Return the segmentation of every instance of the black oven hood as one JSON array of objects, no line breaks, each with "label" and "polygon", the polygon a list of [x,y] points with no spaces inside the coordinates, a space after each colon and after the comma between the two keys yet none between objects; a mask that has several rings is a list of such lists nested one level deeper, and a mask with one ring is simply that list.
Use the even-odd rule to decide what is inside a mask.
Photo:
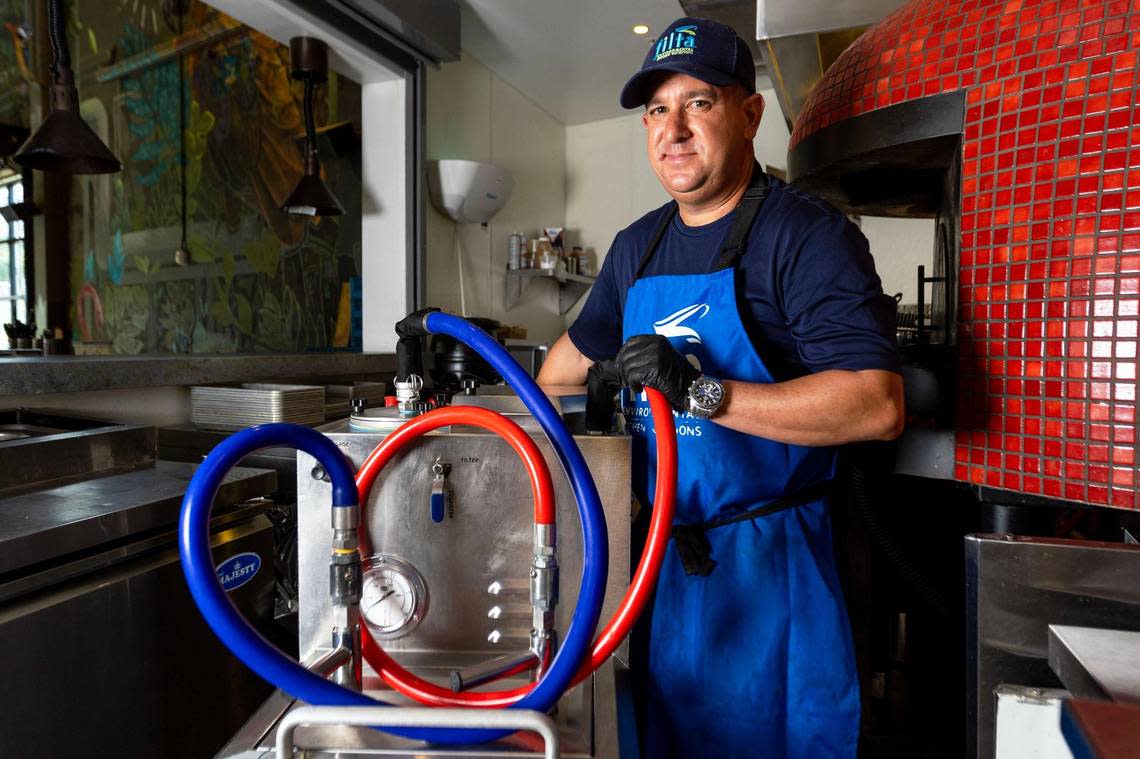
[{"label": "black oven hood", "polygon": [[788,155],[788,176],[796,185],[824,198],[849,214],[920,218],[935,216],[942,202],[945,175],[956,163],[960,154],[964,120],[965,98],[961,90],[886,107],[840,121],[807,136],[791,148]]}]

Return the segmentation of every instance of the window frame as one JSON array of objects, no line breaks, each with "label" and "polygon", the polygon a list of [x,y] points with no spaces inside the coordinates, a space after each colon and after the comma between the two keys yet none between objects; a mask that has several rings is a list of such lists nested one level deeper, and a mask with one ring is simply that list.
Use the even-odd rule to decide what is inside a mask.
[{"label": "window frame", "polygon": [[[29,322],[35,322],[33,258],[33,245],[31,239],[33,227],[26,219],[17,219],[6,223],[8,234],[0,238],[0,256],[6,259],[8,269],[9,295],[0,295],[0,307],[3,311],[5,320]],[[0,190],[5,197],[0,202],[0,207],[12,207],[16,204],[27,202],[30,192],[28,176],[14,172],[2,172],[0,176]],[[20,187],[20,199],[12,203],[11,194],[14,187]],[[19,305],[23,302],[23,315],[19,311]],[[17,242],[21,249],[17,254]],[[23,276],[17,277],[18,270]]]}]

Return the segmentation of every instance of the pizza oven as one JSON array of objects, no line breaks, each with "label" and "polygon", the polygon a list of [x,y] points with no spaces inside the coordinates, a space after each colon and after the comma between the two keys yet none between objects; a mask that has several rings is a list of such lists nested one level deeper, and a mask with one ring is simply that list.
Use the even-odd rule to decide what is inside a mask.
[{"label": "pizza oven", "polygon": [[925,277],[927,302],[916,313],[917,330],[903,350],[942,369],[939,380],[950,399],[954,480],[979,486],[996,501],[1021,495],[1133,510],[1139,508],[1136,459],[1137,357],[1140,316],[1140,146],[1137,139],[1137,49],[1140,45],[1140,7],[1126,0],[1090,3],[1073,0],[916,0],[901,7],[857,39],[835,61],[803,105],[794,126],[789,155],[789,178],[853,214],[932,217],[936,224],[934,257]]}]

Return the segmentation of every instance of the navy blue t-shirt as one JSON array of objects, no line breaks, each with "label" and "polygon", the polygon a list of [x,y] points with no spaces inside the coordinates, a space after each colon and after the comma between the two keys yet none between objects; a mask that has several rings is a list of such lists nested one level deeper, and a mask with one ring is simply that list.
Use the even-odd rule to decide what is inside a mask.
[{"label": "navy blue t-shirt", "polygon": [[[770,191],[751,229],[746,249],[737,265],[737,300],[742,320],[757,351],[777,382],[829,369],[901,371],[895,342],[896,308],[894,299],[883,294],[865,235],[833,206],[770,176]],[[669,204],[645,215],[616,236],[584,308],[568,332],[579,352],[595,361],[613,358],[622,344],[622,318],[626,296],[653,232]],[[706,225],[690,228],[676,215],[642,276],[703,273],[713,270],[736,212]]]}]

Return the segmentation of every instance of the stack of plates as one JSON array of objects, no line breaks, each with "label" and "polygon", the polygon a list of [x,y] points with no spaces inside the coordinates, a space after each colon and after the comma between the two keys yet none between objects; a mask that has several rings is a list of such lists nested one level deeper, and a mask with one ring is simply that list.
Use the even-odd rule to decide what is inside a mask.
[{"label": "stack of plates", "polygon": [[194,424],[202,428],[231,430],[272,422],[288,422],[311,426],[324,422],[325,389],[321,386],[248,383],[234,386],[195,386],[191,388],[191,417]]}]

